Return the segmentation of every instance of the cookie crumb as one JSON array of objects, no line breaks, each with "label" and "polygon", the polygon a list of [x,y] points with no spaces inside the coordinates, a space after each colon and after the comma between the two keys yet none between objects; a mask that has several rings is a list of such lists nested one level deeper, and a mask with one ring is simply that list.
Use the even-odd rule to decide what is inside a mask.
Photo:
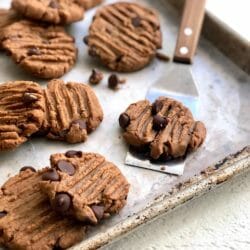
[{"label": "cookie crumb", "polygon": [[156,54],[156,58],[162,61],[169,62],[170,61],[170,57],[167,55],[160,52],[157,52]]},{"label": "cookie crumb", "polygon": [[98,72],[95,68],[94,70],[93,68],[91,76],[89,78],[89,83],[95,85],[99,84],[101,82],[103,78],[103,73],[99,71]]},{"label": "cookie crumb", "polygon": [[161,169],[163,171],[165,171],[166,170],[164,166],[162,166]]}]

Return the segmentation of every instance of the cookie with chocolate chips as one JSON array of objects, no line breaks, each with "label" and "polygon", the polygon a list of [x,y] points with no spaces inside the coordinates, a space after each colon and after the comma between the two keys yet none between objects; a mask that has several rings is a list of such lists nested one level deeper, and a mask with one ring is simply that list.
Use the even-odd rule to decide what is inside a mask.
[{"label": "cookie with chocolate chips", "polygon": [[128,144],[137,148],[138,150],[147,148],[147,153],[152,159],[165,161],[174,158],[184,157],[189,151],[193,151],[200,147],[206,136],[206,129],[204,124],[199,121],[195,121],[190,111],[182,103],[170,98],[161,97],[152,104],[148,100],[139,101],[129,106],[125,112],[120,115],[119,120],[120,127],[124,130],[123,137]]},{"label": "cookie with chocolate chips", "polygon": [[84,13],[84,8],[75,0],[33,0],[29,1],[25,0],[12,0],[12,8],[25,17],[33,20],[52,23],[53,24],[67,24],[82,20]]},{"label": "cookie with chocolate chips", "polygon": [[63,217],[52,209],[46,195],[41,191],[39,183],[42,179],[43,174],[49,169],[44,169],[37,172],[33,169],[27,168],[21,170],[19,174],[11,178],[1,187],[0,192],[0,244],[9,249],[23,249],[27,250],[42,249],[50,250],[57,249],[65,249],[75,244],[83,239],[85,235],[86,227],[78,223],[77,221]]},{"label": "cookie with chocolate chips", "polygon": [[72,143],[84,142],[87,138],[88,133],[94,131],[100,124],[103,118],[103,111],[95,94],[91,88],[84,84],[71,82],[65,83],[61,80],[52,80],[48,85],[44,92],[46,103],[46,118],[42,128],[47,134],[48,139],[63,140]]},{"label": "cookie with chocolate chips", "polygon": [[27,21],[20,21],[8,26],[0,33],[0,42],[2,46],[11,56],[14,62],[19,65],[23,69],[36,77],[48,79],[61,77],[63,75],[71,69],[75,63],[77,56],[77,50],[74,44],[74,38],[68,35],[65,31],[63,27],[42,25]]},{"label": "cookie with chocolate chips", "polygon": [[14,149],[23,143],[26,142],[29,137],[40,129],[43,123],[45,116],[45,105],[43,93],[42,89],[37,83],[25,81],[14,81],[16,82],[11,82],[0,84],[0,151]]},{"label": "cookie with chocolate chips", "polygon": [[51,156],[51,168],[43,175],[43,179],[40,183],[42,189],[49,197],[51,204],[55,211],[65,216],[73,216],[78,220],[93,224],[97,224],[100,220],[120,211],[125,205],[129,189],[129,185],[126,179],[115,165],[110,162],[106,161],[104,157],[98,154],[90,153],[83,153],[80,151],[69,151],[65,154],[55,154]]},{"label": "cookie with chocolate chips", "polygon": [[95,16],[89,30],[88,43],[90,56],[99,58],[102,63],[112,70],[123,72],[129,72],[141,69],[147,65],[155,56],[157,49],[161,48],[162,42],[159,20],[154,10],[144,7],[138,4],[121,2],[105,6],[98,11]]}]

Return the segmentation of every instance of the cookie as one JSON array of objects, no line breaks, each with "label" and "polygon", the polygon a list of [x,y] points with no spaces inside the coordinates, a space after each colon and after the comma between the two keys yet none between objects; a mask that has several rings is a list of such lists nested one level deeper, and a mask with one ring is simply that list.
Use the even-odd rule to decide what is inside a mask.
[{"label": "cookie", "polygon": [[[19,20],[20,18],[20,16],[12,9],[0,9],[0,35],[1,37],[1,33],[4,28],[9,25]],[[1,49],[1,45],[0,43],[0,47]]]},{"label": "cookie", "polygon": [[30,250],[41,250],[64,249],[69,247],[80,241],[84,238],[86,227],[71,219],[65,218],[51,209],[47,196],[42,192],[41,192],[39,183],[42,179],[42,176],[47,169],[36,172],[32,169],[21,170],[19,174],[9,179],[2,187],[0,191],[0,243],[9,249]]},{"label": "cookie", "polygon": [[124,131],[123,136],[126,142],[149,155],[152,159],[165,161],[174,158],[178,158],[186,155],[187,152],[196,150],[204,142],[206,135],[206,129],[203,123],[199,121],[195,121],[190,111],[181,103],[173,99],[161,97],[151,105],[149,101],[144,100],[130,105],[126,111],[119,116],[119,124]]},{"label": "cookie", "polygon": [[65,84],[62,80],[51,80],[45,90],[46,108],[46,118],[43,126],[48,138],[58,140],[63,140],[72,143],[84,142],[87,138],[87,135],[97,128],[103,119],[103,111],[95,94],[89,86],[83,84],[71,82]]},{"label": "cookie", "polygon": [[55,154],[51,156],[51,169],[43,175],[43,181],[40,182],[42,190],[48,195],[52,206],[55,210],[63,215],[73,216],[78,220],[95,224],[99,222],[100,220],[120,211],[125,206],[129,188],[129,184],[118,168],[113,164],[106,161],[104,157],[98,154],[90,153],[84,153],[80,151],[69,151],[64,154]]},{"label": "cookie", "polygon": [[17,81],[13,82],[9,82],[4,84],[0,84],[0,151],[5,150],[10,150],[15,148],[27,141],[28,137],[29,137],[40,129],[43,123],[45,116],[45,104],[44,99],[43,92],[40,86],[34,82],[22,81]]},{"label": "cookie", "polygon": [[63,27],[42,25],[27,21],[19,21],[5,28],[0,36],[2,47],[8,51],[15,63],[17,63],[23,69],[36,77],[48,79],[60,77],[70,70],[75,63],[77,55],[77,50],[74,44],[74,38],[68,35],[65,31]]},{"label": "cookie", "polygon": [[84,11],[83,7],[78,4],[76,0],[33,0],[29,1],[25,0],[12,0],[12,8],[25,17],[34,20],[52,23],[53,24],[69,24],[83,19]]},{"label": "cookie", "polygon": [[102,3],[104,1],[102,0],[77,0],[78,3],[86,10],[90,9]]},{"label": "cookie", "polygon": [[95,16],[89,30],[88,42],[89,50],[89,54],[94,57],[99,58],[101,62],[113,71],[130,72],[141,69],[147,65],[155,56],[157,49],[161,48],[162,41],[161,37],[160,24],[157,15],[153,10],[134,3],[128,3],[123,2],[105,6],[98,11]]}]

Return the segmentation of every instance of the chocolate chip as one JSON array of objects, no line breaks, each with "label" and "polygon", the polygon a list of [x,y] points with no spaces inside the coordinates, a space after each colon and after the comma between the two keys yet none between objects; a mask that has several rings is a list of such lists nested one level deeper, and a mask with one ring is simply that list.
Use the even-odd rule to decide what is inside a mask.
[{"label": "chocolate chip", "polygon": [[163,104],[161,101],[157,100],[152,104],[152,114],[155,115],[159,112],[160,112],[161,108],[162,110]]},{"label": "chocolate chip", "polygon": [[53,0],[51,2],[50,0],[49,7],[56,9],[59,8],[59,5],[57,1]]},{"label": "chocolate chip", "polygon": [[119,118],[119,124],[121,128],[125,129],[130,123],[130,118],[126,113],[122,113]]},{"label": "chocolate chip", "polygon": [[92,207],[91,205],[91,208],[95,215],[98,221],[99,221],[103,218],[104,212],[104,206],[97,205],[93,205]]},{"label": "chocolate chip", "polygon": [[5,211],[1,211],[0,214],[0,218],[2,218],[6,216],[7,214],[7,212]]},{"label": "chocolate chip", "polygon": [[27,50],[27,54],[28,56],[37,55],[41,55],[41,53],[39,49],[35,47],[31,47]]},{"label": "chocolate chip", "polygon": [[81,129],[87,129],[86,121],[82,119],[80,119],[73,121],[72,124],[78,124]]},{"label": "chocolate chip", "polygon": [[90,83],[95,85],[100,83],[100,82],[103,78],[103,73],[101,72],[96,71],[98,70],[93,69],[92,72],[91,76],[89,78],[89,83]]},{"label": "chocolate chip", "polygon": [[112,76],[111,74],[108,80],[108,87],[112,89],[117,89],[119,83],[119,79],[117,75],[116,74],[112,74]]},{"label": "chocolate chip", "polygon": [[139,27],[141,24],[141,19],[138,15],[137,17],[132,18],[132,23],[134,27]]},{"label": "chocolate chip", "polygon": [[26,104],[31,104],[29,103],[36,102],[38,100],[37,96],[31,93],[24,93],[22,97],[22,101]]},{"label": "chocolate chip", "polygon": [[157,131],[161,130],[165,128],[167,124],[167,119],[166,119],[163,117],[159,115],[155,115],[153,118],[153,129]]},{"label": "chocolate chip", "polygon": [[34,167],[29,166],[25,166],[21,168],[20,171],[20,172],[24,171],[29,170],[33,172],[36,172],[36,169],[32,168]]},{"label": "chocolate chip", "polygon": [[63,160],[61,160],[57,162],[57,168],[62,172],[64,172],[71,176],[73,176],[75,173],[75,168],[70,162]]},{"label": "chocolate chip", "polygon": [[53,169],[50,169],[42,175],[42,180],[47,181],[59,181],[60,179],[60,177],[57,172],[56,169],[52,168]]},{"label": "chocolate chip", "polygon": [[71,203],[72,203],[70,195],[65,193],[58,193],[57,195],[56,193],[55,200],[55,207],[54,207],[57,212],[63,213],[67,212],[70,208],[71,207]]},{"label": "chocolate chip", "polygon": [[66,157],[71,158],[78,157],[78,158],[82,157],[82,152],[80,151],[69,150],[71,151],[67,151],[65,154]]},{"label": "chocolate chip", "polygon": [[89,36],[85,36],[83,39],[83,41],[87,46],[89,42]]}]

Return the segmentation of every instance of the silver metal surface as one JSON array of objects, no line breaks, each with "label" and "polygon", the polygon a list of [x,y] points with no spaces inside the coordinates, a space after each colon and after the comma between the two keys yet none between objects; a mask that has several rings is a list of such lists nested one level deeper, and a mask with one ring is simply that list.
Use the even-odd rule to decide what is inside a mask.
[{"label": "silver metal surface", "polygon": [[[162,214],[193,197],[209,191],[211,187],[249,169],[250,165],[249,153],[245,153],[243,158],[240,154],[234,162],[229,161],[224,167],[208,177],[199,173],[218,161],[250,144],[250,120],[249,111],[250,77],[234,64],[210,43],[202,38],[197,53],[192,70],[194,76],[197,82],[197,88],[199,92],[199,108],[196,118],[202,120],[206,125],[208,134],[204,145],[187,160],[187,165],[182,176],[167,175],[142,169],[132,168],[124,164],[124,160],[127,150],[127,146],[122,139],[117,120],[121,112],[125,110],[129,104],[145,98],[147,91],[151,85],[155,83],[166,69],[167,63],[155,60],[146,68],[138,72],[127,74],[118,74],[127,79],[127,83],[123,85],[119,91],[110,90],[107,86],[106,80],[110,72],[88,58],[86,46],[82,42],[82,37],[88,34],[88,27],[96,10],[92,10],[86,13],[85,21],[74,24],[69,28],[69,32],[76,37],[76,44],[79,50],[78,61],[74,68],[62,78],[66,80],[84,82],[88,80],[91,70],[95,67],[103,71],[106,78],[100,85],[93,87],[104,109],[104,120],[100,127],[90,135],[86,143],[72,145],[61,142],[51,141],[44,139],[34,139],[12,152],[0,153],[0,184],[4,183],[9,177],[17,173],[20,168],[25,165],[32,165],[37,168],[41,168],[49,164],[49,158],[51,154],[72,149],[100,153],[118,166],[127,178],[131,185],[127,204],[120,214],[105,220],[102,224],[90,229],[85,240],[71,249],[92,249],[101,246],[130,231],[137,226]],[[143,3],[156,8],[160,14],[163,33],[163,48],[168,55],[172,55],[174,50],[178,27],[178,16],[173,7],[169,5],[167,0],[137,0],[136,2]],[[1,53],[0,58],[0,82],[19,79],[26,80],[35,80],[17,67],[11,60]],[[168,193],[178,184],[186,182],[195,176],[196,180],[190,184],[189,188],[177,193],[173,196]],[[1,0],[0,7],[7,7],[10,1]],[[46,82],[40,82],[43,87]],[[114,1],[105,1],[109,3]]]}]

